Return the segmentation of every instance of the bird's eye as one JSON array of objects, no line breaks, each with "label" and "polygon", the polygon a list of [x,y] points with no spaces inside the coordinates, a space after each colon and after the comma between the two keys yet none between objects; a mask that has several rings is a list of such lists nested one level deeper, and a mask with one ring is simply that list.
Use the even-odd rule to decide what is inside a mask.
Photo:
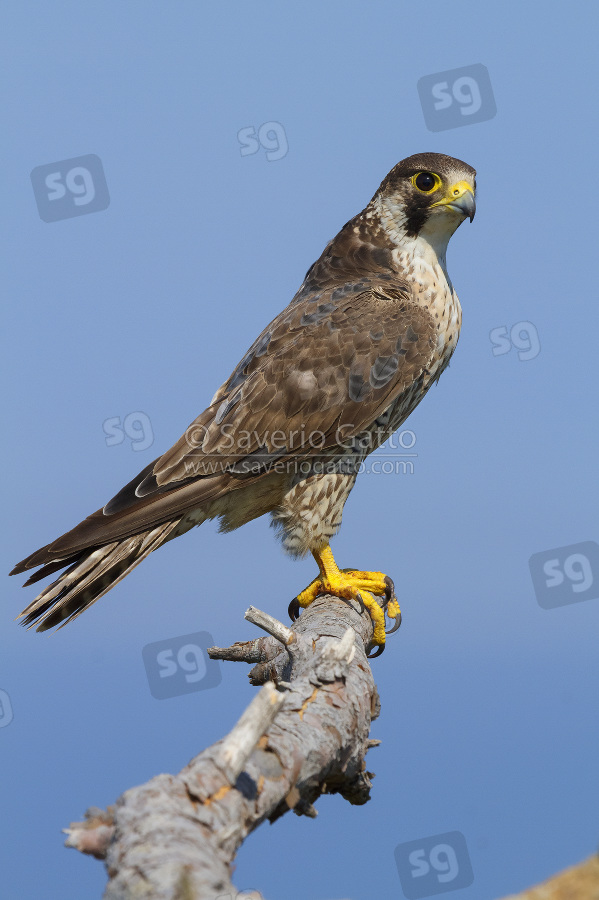
[{"label": "bird's eye", "polygon": [[413,182],[418,189],[419,190],[424,193],[430,193],[439,185],[440,181],[439,177],[432,173],[428,172],[421,172],[414,177]]}]

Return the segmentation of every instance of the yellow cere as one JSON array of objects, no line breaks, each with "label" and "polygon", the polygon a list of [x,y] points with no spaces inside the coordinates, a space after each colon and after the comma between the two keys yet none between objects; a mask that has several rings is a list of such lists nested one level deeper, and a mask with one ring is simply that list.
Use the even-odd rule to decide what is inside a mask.
[{"label": "yellow cere", "polygon": [[464,180],[462,180],[449,187],[444,197],[440,200],[431,205],[433,206],[445,205],[459,199],[467,192],[474,194],[474,189],[470,183]]}]

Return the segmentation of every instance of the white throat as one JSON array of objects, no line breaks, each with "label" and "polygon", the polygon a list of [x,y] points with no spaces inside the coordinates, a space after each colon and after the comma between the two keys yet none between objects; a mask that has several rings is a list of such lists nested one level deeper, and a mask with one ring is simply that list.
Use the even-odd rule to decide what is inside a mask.
[{"label": "white throat", "polygon": [[396,247],[394,254],[403,267],[418,269],[432,269],[435,274],[441,271],[451,291],[452,285],[446,266],[446,253],[449,240],[461,222],[461,218],[450,210],[440,209],[432,214],[425,223],[416,237],[407,235],[407,223],[404,207],[391,198],[383,199],[379,197],[375,202],[376,210],[388,235]]}]

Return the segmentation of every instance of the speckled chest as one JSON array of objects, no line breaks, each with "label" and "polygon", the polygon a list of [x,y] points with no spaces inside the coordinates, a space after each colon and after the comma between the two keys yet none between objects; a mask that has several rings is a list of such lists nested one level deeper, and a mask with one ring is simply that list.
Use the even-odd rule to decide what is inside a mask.
[{"label": "speckled chest", "polygon": [[378,417],[371,429],[373,436],[370,449],[375,449],[386,440],[389,435],[396,431],[422,399],[431,385],[437,381],[448,364],[457,344],[461,325],[461,307],[446,270],[444,261],[437,258],[430,259],[407,250],[397,249],[395,253],[395,262],[411,285],[413,298],[418,304],[428,309],[435,321],[437,337],[436,350],[428,369]]}]

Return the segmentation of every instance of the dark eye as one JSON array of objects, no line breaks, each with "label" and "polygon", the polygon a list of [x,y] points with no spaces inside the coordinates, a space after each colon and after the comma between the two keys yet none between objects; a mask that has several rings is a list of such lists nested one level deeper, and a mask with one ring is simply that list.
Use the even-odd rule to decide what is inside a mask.
[{"label": "dark eye", "polygon": [[420,172],[415,179],[415,184],[418,189],[424,192],[431,192],[437,183],[437,179],[435,175],[429,172]]}]

